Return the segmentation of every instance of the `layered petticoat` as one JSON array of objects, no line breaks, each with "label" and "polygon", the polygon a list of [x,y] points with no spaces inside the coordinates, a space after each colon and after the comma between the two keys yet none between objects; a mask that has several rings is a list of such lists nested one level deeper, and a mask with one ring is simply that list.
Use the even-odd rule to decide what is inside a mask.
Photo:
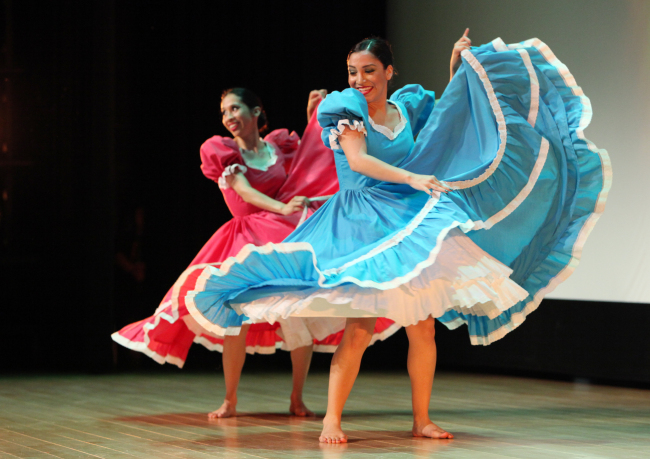
[{"label": "layered petticoat", "polygon": [[[386,317],[405,327],[432,315],[452,329],[467,323],[472,344],[490,344],[521,324],[547,294],[574,271],[586,238],[602,212],[611,182],[611,169],[607,153],[586,140],[583,132],[591,118],[591,105],[567,69],[539,39],[508,46],[499,40],[463,53],[464,62],[439,102],[426,119],[414,146],[397,166],[421,174],[431,174],[448,182],[453,191],[432,197],[404,185],[385,183],[340,191],[282,243],[256,247],[248,246],[218,267],[204,267],[193,289],[183,293],[189,312],[204,329],[221,330],[226,306],[255,320],[273,322],[292,317]],[[368,115],[363,109],[345,112],[350,121],[364,121]],[[353,91],[347,95],[361,106],[364,98]],[[339,121],[332,116],[334,129]]]},{"label": "layered petticoat", "polygon": [[[441,243],[437,259],[445,262],[434,263],[421,271],[417,277],[394,288],[383,290],[362,287],[352,283],[346,283],[328,289],[312,288],[290,291],[283,289],[277,294],[271,295],[271,289],[267,289],[264,298],[255,299],[260,292],[243,293],[236,298],[239,303],[231,303],[235,310],[241,312],[242,306],[251,319],[273,323],[291,317],[389,317],[397,323],[405,326],[414,324],[430,316],[439,317],[449,309],[465,314],[496,318],[509,307],[526,297],[527,293],[508,278],[512,271],[480,249],[457,229],[452,229]],[[294,262],[304,261],[297,257]],[[252,301],[248,302],[249,294]]]}]

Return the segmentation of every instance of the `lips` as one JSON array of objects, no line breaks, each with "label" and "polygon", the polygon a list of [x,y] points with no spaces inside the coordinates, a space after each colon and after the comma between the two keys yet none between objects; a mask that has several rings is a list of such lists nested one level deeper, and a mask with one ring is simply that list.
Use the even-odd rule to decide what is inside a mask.
[{"label": "lips", "polygon": [[231,124],[227,124],[227,128],[232,131],[236,129],[238,127],[238,123],[229,123]]},{"label": "lips", "polygon": [[360,86],[362,87],[357,87],[357,91],[358,90],[364,95],[368,94],[373,88],[374,87],[368,86]]}]

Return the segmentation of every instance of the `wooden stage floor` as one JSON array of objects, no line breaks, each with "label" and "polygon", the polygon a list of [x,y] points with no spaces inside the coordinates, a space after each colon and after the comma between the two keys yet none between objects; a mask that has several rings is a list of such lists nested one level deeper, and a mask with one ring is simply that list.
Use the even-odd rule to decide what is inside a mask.
[{"label": "wooden stage floor", "polygon": [[[433,419],[457,436],[452,441],[415,438],[410,437],[410,387],[406,374],[361,374],[345,412],[344,426],[351,439],[347,445],[319,445],[320,418],[304,419],[287,416],[290,374],[244,374],[239,395],[241,417],[209,422],[206,412],[217,407],[224,392],[221,374],[179,373],[82,376],[0,377],[0,458],[304,458],[410,458],[650,458],[650,391],[519,378],[444,373],[437,375],[431,409]],[[326,405],[327,374],[311,374],[308,380],[305,397],[308,406],[322,415]]]}]

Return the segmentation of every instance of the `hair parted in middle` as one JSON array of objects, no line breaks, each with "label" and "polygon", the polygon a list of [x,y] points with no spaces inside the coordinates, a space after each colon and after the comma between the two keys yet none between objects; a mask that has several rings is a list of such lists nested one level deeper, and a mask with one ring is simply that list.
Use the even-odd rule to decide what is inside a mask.
[{"label": "hair parted in middle", "polygon": [[386,40],[380,37],[372,36],[362,40],[355,45],[353,47],[348,54],[347,60],[349,61],[351,55],[358,52],[367,51],[373,55],[381,62],[385,69],[389,66],[393,66],[393,75],[395,76],[398,74],[393,62],[393,54],[391,44]]},{"label": "hair parted in middle", "polygon": [[241,101],[244,104],[251,110],[256,107],[259,107],[261,111],[257,121],[258,130],[262,135],[268,128],[268,122],[266,114],[260,98],[252,91],[246,88],[235,87],[224,90],[221,97],[221,102],[228,94],[235,94]]}]

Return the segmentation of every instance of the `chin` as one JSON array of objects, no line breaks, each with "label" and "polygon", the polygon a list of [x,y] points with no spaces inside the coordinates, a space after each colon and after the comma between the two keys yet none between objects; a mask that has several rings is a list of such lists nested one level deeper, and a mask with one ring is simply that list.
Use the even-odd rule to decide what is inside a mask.
[{"label": "chin", "polygon": [[377,99],[376,95],[368,94],[369,95],[365,95],[364,97],[368,103],[375,102],[376,102],[378,98]]}]

